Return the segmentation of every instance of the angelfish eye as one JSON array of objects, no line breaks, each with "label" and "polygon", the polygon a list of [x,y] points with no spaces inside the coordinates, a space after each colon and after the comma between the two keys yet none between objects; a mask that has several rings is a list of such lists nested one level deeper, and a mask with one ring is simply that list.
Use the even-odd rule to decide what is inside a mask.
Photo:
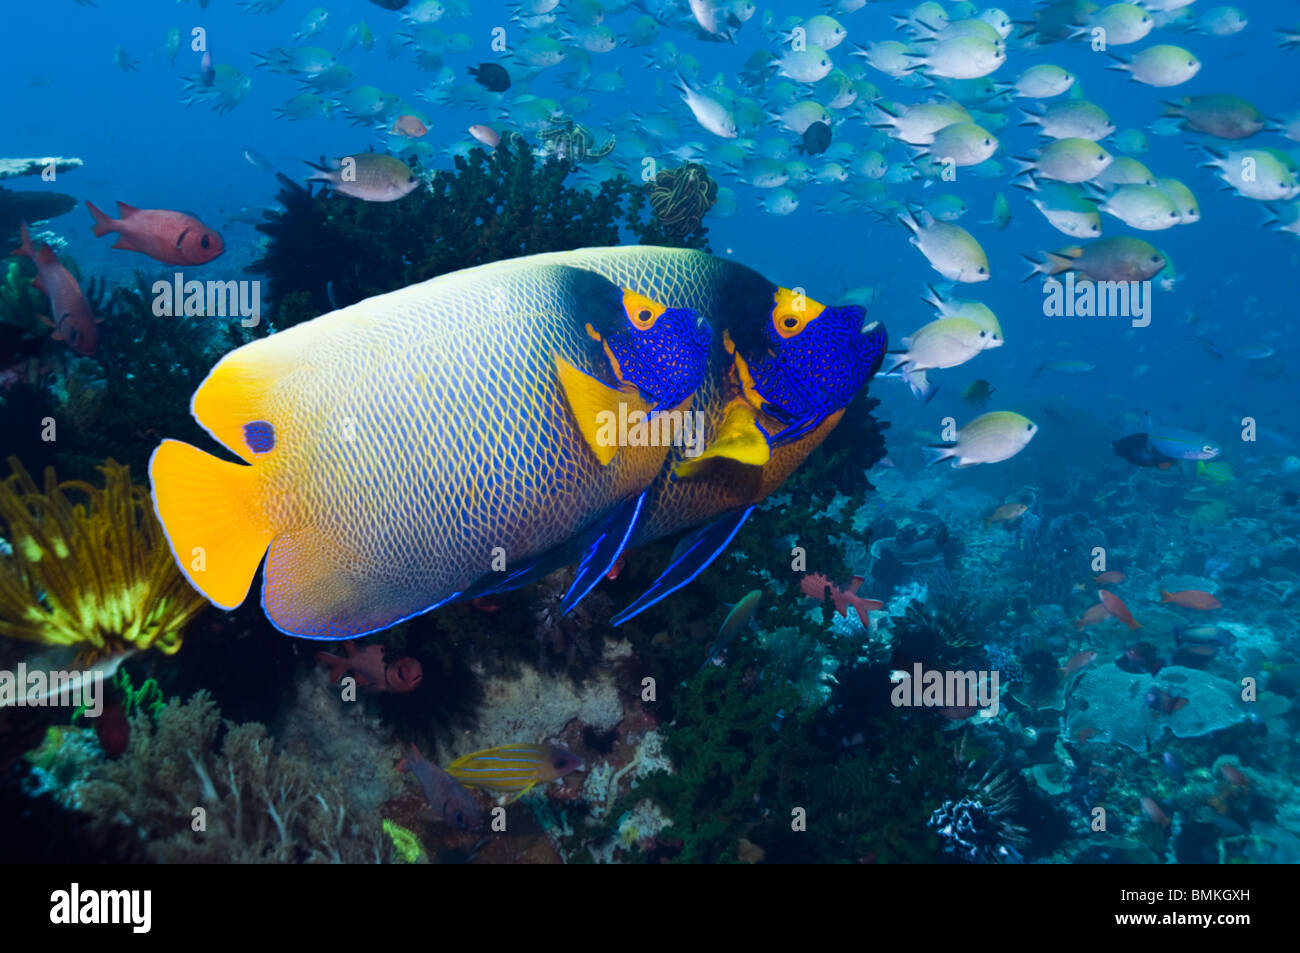
[{"label": "angelfish eye", "polygon": [[652,314],[648,309],[643,309],[638,314],[638,320],[645,323],[651,322]]},{"label": "angelfish eye", "polygon": [[553,767],[558,770],[563,768],[566,766],[567,760],[565,757],[561,756],[555,759],[553,763]]},{"label": "angelfish eye", "polygon": [[788,328],[794,328],[798,323],[795,317],[787,315],[783,320],[784,326]]}]

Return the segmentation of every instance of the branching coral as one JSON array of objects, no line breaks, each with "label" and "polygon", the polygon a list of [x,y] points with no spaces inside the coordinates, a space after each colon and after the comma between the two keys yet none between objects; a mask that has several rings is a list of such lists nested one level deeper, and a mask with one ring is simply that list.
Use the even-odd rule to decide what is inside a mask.
[{"label": "branching coral", "polygon": [[94,815],[101,827],[112,829],[124,824],[136,829],[150,859],[160,862],[309,863],[381,862],[391,859],[393,847],[376,813],[352,817],[329,763],[300,758],[277,751],[263,724],[225,722],[224,738],[216,745],[223,726],[219,711],[206,692],[199,692],[184,705],[172,699],[153,722],[141,713],[132,720],[131,744],[123,758],[103,764],[81,788],[80,809]]},{"label": "branching coral", "polygon": [[16,458],[10,457],[13,474],[0,485],[0,521],[12,551],[0,561],[0,635],[35,643],[77,646],[87,660],[150,647],[170,655],[179,649],[184,627],[207,603],[189,586],[176,567],[146,490],[131,483],[129,469],[109,460],[100,468],[106,478],[103,490],[79,481],[58,482],[52,468],[47,468],[42,493]]}]

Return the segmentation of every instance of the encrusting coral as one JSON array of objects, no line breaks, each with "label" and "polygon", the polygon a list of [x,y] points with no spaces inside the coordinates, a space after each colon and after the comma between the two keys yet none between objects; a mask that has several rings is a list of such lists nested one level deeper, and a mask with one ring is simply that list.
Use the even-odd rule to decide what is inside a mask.
[{"label": "encrusting coral", "polygon": [[0,523],[12,551],[0,559],[0,635],[33,643],[77,646],[84,662],[147,647],[169,655],[179,650],[184,626],[208,604],[184,579],[174,563],[147,491],[131,482],[129,469],[109,460],[100,468],[106,480],[102,490],[81,481],[58,482],[52,468],[47,468],[43,493],[15,457],[10,458],[13,474],[0,484]]},{"label": "encrusting coral", "polygon": [[378,813],[352,813],[330,762],[306,759],[278,751],[262,723],[224,723],[212,698],[201,690],[184,704],[173,698],[154,720],[140,712],[131,721],[131,743],[122,759],[103,762],[81,787],[79,809],[92,815],[105,833],[124,824],[136,830],[148,859],[162,863],[339,863],[384,862],[392,859],[393,843],[385,834]]}]

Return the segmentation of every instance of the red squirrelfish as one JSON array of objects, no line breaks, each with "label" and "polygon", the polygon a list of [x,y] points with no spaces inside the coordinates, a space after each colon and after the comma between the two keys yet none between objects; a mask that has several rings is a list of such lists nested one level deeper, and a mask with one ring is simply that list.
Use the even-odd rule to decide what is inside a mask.
[{"label": "red squirrelfish", "polygon": [[1107,590],[1099,590],[1098,594],[1102,604],[1110,615],[1127,625],[1132,630],[1142,627],[1133,617],[1120,598]]},{"label": "red squirrelfish", "polygon": [[512,801],[521,797],[539,783],[545,784],[582,768],[582,760],[560,746],[545,744],[512,744],[479,751],[458,758],[446,768],[447,773],[463,784],[499,793],[509,793]]},{"label": "red squirrelfish", "polygon": [[821,601],[826,598],[826,590],[830,589],[830,597],[837,613],[843,617],[847,617],[847,607],[854,606],[864,626],[869,624],[869,611],[884,609],[884,603],[874,600],[864,599],[856,595],[856,591],[863,583],[863,577],[853,576],[846,587],[839,588],[832,584],[828,578],[820,574],[808,574],[803,577],[800,585],[802,593],[808,597]]},{"label": "red squirrelfish", "polygon": [[398,771],[409,769],[419,784],[431,808],[436,819],[463,830],[476,830],[482,827],[484,816],[482,809],[467,790],[444,771],[424,758],[416,746],[412,743],[410,756],[397,764]]},{"label": "red squirrelfish", "polygon": [[1170,603],[1186,608],[1205,611],[1221,608],[1222,603],[1209,593],[1198,590],[1187,590],[1171,593],[1161,589],[1161,604]]},{"label": "red squirrelfish", "polygon": [[54,329],[52,338],[66,342],[75,352],[84,355],[93,355],[98,343],[98,330],[89,305],[75,278],[59,261],[54,252],[44,242],[35,247],[30,237],[27,223],[21,225],[21,245],[9,254],[29,257],[36,265],[39,273],[31,285],[49,297],[52,315],[47,321]]},{"label": "red squirrelfish", "polygon": [[113,248],[143,253],[161,262],[176,265],[203,265],[224,253],[224,244],[220,235],[194,217],[176,211],[157,209],[139,209],[118,201],[120,219],[113,219],[88,200],[87,206],[95,221],[93,232],[97,238],[115,231],[120,236]]},{"label": "red squirrelfish", "polygon": [[316,653],[316,659],[329,667],[331,682],[338,682],[345,674],[352,674],[356,679],[358,685],[376,692],[403,693],[413,691],[422,682],[422,667],[419,661],[410,657],[403,657],[391,663],[385,663],[383,645],[373,644],[358,652],[354,643],[350,640],[343,643],[348,656],[344,658],[325,652]]}]

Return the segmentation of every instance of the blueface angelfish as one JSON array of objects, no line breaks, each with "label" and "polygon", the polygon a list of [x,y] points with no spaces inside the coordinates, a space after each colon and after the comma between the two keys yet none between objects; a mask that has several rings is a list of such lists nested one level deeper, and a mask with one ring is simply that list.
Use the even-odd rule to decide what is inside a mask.
[{"label": "blueface angelfish", "polygon": [[737,353],[737,367],[747,399],[760,409],[783,421],[787,426],[774,436],[774,444],[788,443],[810,431],[834,411],[845,406],[878,369],[885,353],[886,338],[879,324],[865,325],[865,309],[858,304],[828,308],[786,289],[779,290],[766,331],[768,352],[748,363]]},{"label": "blueface angelfish", "polygon": [[[593,271],[637,293],[695,311],[709,322],[715,335],[707,373],[693,399],[692,408],[704,414],[705,447],[674,447],[667,464],[638,505],[635,521],[620,545],[634,547],[693,527],[655,583],[630,606],[614,617],[615,624],[629,619],[692,580],[723,552],[755,505],[777,490],[838,424],[849,403],[878,370],[887,348],[887,331],[879,321],[868,321],[861,307],[829,307],[777,285],[742,264],[694,250],[639,246],[583,249],[537,256],[532,261],[558,262]],[[605,536],[628,529],[627,521],[610,523]],[[565,603],[566,612],[588,590],[580,588]]]},{"label": "blueface angelfish", "polygon": [[[262,604],[272,623],[290,635],[336,640],[373,632],[462,596],[496,568],[502,549],[507,570],[556,546],[628,499],[636,499],[664,468],[668,446],[597,446],[598,416],[623,410],[645,413],[691,389],[679,366],[656,370],[654,355],[680,356],[647,331],[647,355],[639,355],[620,285],[588,270],[519,259],[457,272],[347,307],[236,349],[221,359],[192,398],[191,411],[209,433],[248,465],[227,462],[182,442],[165,440],[149,462],[155,506],[179,566],[192,585],[223,609],[242,604],[265,555]],[[637,368],[630,380],[619,379],[588,325],[604,340],[617,340],[620,368]]]}]

